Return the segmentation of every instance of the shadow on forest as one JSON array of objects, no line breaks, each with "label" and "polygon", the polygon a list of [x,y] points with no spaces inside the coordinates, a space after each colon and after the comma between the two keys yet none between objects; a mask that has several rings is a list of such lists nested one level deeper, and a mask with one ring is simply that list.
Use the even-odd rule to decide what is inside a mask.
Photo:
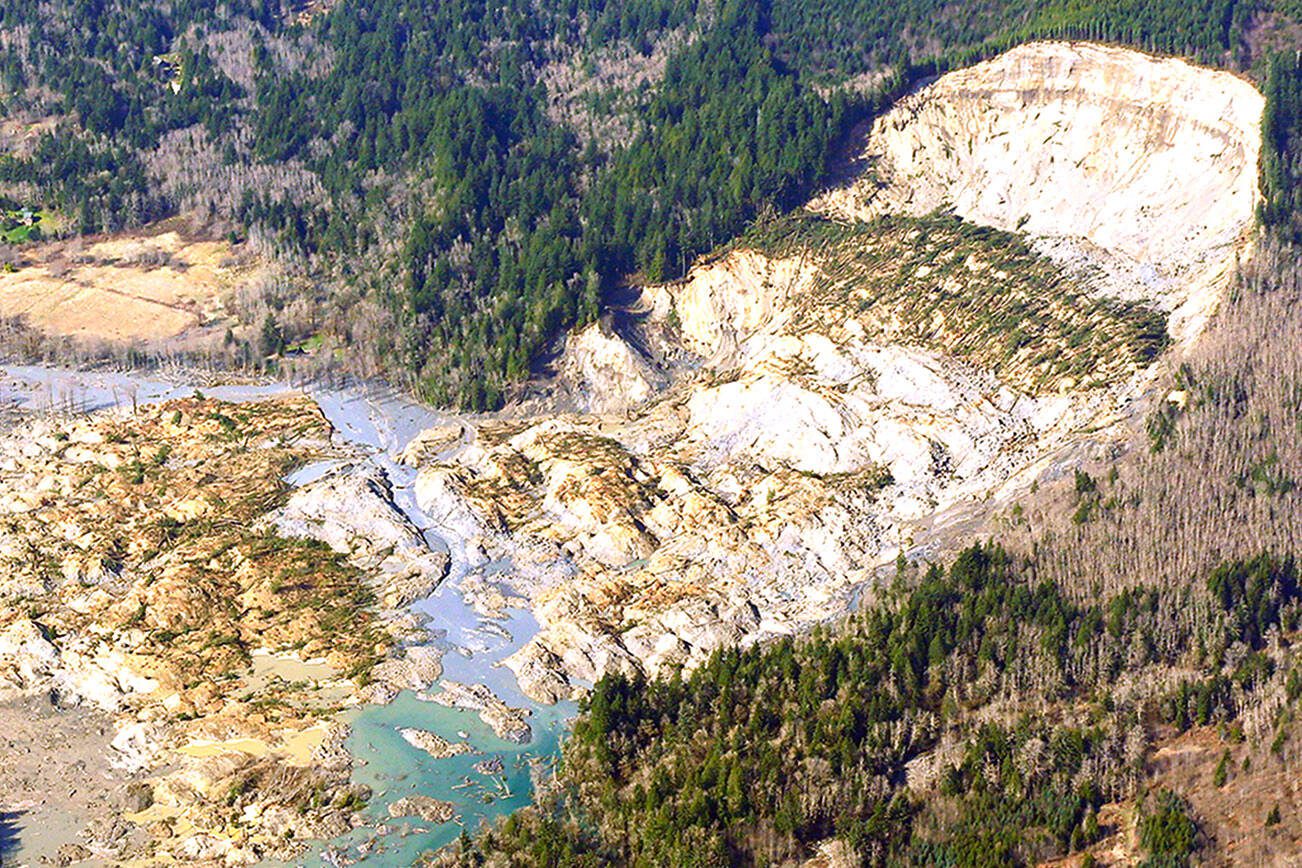
[{"label": "shadow on forest", "polygon": [[24,813],[20,811],[0,811],[0,865],[6,864],[8,860],[17,850],[19,845],[20,819]]}]

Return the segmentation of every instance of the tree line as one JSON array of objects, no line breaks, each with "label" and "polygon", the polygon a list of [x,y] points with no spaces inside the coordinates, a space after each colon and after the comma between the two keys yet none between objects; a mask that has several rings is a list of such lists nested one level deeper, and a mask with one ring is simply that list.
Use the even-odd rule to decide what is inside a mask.
[{"label": "tree line", "polygon": [[[560,788],[532,808],[443,855],[444,864],[478,865],[505,854],[515,864],[762,865],[802,858],[818,843],[835,837],[865,864],[968,865],[1034,864],[1085,850],[1109,833],[1099,812],[1106,803],[1138,798],[1144,814],[1143,846],[1153,864],[1184,864],[1198,842],[1194,817],[1176,794],[1146,785],[1153,729],[1232,723],[1275,685],[1302,675],[1288,656],[1264,638],[1294,631],[1302,615],[1294,560],[1265,554],[1227,563],[1191,586],[1135,588],[1090,605],[1070,601],[1053,582],[1036,578],[1035,566],[992,543],[963,550],[945,570],[933,565],[913,579],[904,574],[877,604],[839,625],[745,649],[725,648],[688,676],[653,681],[613,674],[597,682],[566,744]],[[1148,673],[1146,690],[1120,687],[1136,671]]]},{"label": "tree line", "polygon": [[[628,280],[673,280],[697,257],[734,237],[761,213],[791,209],[826,177],[834,147],[845,131],[924,77],[1041,36],[1104,39],[1233,66],[1242,63],[1245,21],[1267,6],[1255,0],[1203,0],[1193,3],[1122,0],[984,0],[958,8],[938,0],[845,0],[694,3],[575,0],[541,9],[524,0],[485,5],[482,0],[343,2],[305,22],[278,1],[129,3],[120,0],[17,0],[0,10],[2,107],[8,115],[58,119],[30,155],[0,157],[0,183],[64,212],[77,232],[111,231],[141,224],[180,210],[201,215],[221,231],[283,262],[319,315],[291,317],[280,295],[266,299],[290,339],[324,330],[328,360],[408,384],[429,400],[478,409],[500,405],[557,333],[596,317],[609,291]],[[1296,65],[1271,67],[1272,121],[1263,173],[1270,222],[1289,209],[1296,150],[1289,104],[1297,82]],[[565,118],[552,111],[561,66],[601,81]],[[626,69],[608,66],[613,46],[623,46]]]},{"label": "tree line", "polygon": [[[1186,865],[1199,848],[1216,848],[1213,808],[1236,778],[1266,792],[1301,756],[1297,712],[1302,674],[1295,646],[1302,615],[1296,552],[1302,549],[1302,489],[1293,478],[1302,459],[1302,349],[1286,337],[1302,327],[1302,262],[1285,234],[1271,230],[1241,274],[1209,332],[1171,377],[1184,402],[1154,408],[1166,421],[1109,464],[1084,469],[1002,509],[989,527],[1003,542],[967,547],[945,567],[902,564],[891,587],[847,621],[746,649],[723,649],[698,671],[657,681],[615,676],[597,684],[575,724],[556,787],[540,791],[535,806],[431,859],[437,864],[772,864],[803,857],[828,838],[840,839],[865,864],[1025,865],[1088,849],[1120,828],[1108,805],[1130,805],[1148,865]],[[1159,772],[1156,750],[1194,729],[1220,742],[1201,772],[1176,785]],[[1267,830],[1299,820],[1277,806],[1245,818],[1248,804],[1230,800],[1229,809],[1260,836],[1241,843],[1240,858],[1266,860],[1284,844]]]}]

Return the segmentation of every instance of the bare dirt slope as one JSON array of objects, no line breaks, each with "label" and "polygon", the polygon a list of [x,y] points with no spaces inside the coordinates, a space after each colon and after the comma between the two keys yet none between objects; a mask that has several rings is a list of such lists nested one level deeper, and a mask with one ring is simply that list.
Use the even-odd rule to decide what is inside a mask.
[{"label": "bare dirt slope", "polygon": [[715,647],[793,632],[842,608],[850,588],[871,578],[875,567],[914,549],[915,533],[932,517],[1009,496],[1078,453],[1122,443],[1153,401],[1164,348],[1192,340],[1227,288],[1236,256],[1245,254],[1254,215],[1261,95],[1235,76],[1123,50],[1068,43],[1037,43],[937,80],[880,118],[867,142],[866,174],[704,260],[678,284],[644,287],[619,320],[576,335],[557,365],[566,399],[587,414],[560,414],[535,405],[515,422],[479,425],[469,446],[451,459],[409,455],[423,469],[417,491],[424,509],[469,539],[472,559],[512,554],[544,630],[511,663],[537,697],[566,695],[571,685],[613,670],[659,671],[700,661]]},{"label": "bare dirt slope", "polygon": [[851,184],[818,197],[810,207],[844,219],[865,219],[885,213],[925,214],[943,208],[970,222],[1028,234],[1065,262],[1096,266],[1108,276],[1103,291],[1151,300],[1176,313],[1171,328],[1178,338],[1193,337],[1214,305],[1257,203],[1257,159],[1263,98],[1250,83],[1232,75],[1122,49],[1083,43],[1034,43],[1015,48],[1000,57],[948,75],[904,100],[875,123],[861,159],[868,170]]}]

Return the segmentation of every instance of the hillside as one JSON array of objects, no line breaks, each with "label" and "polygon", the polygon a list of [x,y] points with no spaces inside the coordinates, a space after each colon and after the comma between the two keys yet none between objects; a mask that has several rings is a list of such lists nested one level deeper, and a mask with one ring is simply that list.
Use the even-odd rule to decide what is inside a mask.
[{"label": "hillside", "polygon": [[1216,304],[1234,258],[1227,253],[1241,243],[1256,202],[1262,97],[1250,84],[1235,77],[1196,72],[1179,60],[1144,61],[1122,50],[1078,43],[1066,51],[1055,45],[1031,43],[1008,53],[996,63],[974,64],[903,100],[875,122],[865,150],[856,158],[867,169],[856,183],[818,197],[812,207],[827,214],[862,219],[881,213],[927,214],[943,207],[964,220],[1030,236],[1042,252],[1067,267],[1098,276],[1104,295],[1152,301],[1173,314],[1171,332],[1183,341],[1195,336]]},{"label": "hillside", "polygon": [[1297,787],[1302,527],[1302,292],[1298,262],[1302,157],[1302,8],[1293,0],[783,0],[721,3],[378,0],[367,2],[15,0],[0,10],[0,357],[56,364],[6,364],[0,385],[0,755],[0,860],[133,864],[798,865],[1097,865],[1275,864],[1302,848]]},{"label": "hillside", "polygon": [[[443,3],[414,0],[296,5],[267,0],[226,4],[214,14],[202,4],[105,2],[77,16],[64,14],[62,4],[20,0],[4,8],[0,74],[0,211],[49,213],[60,234],[131,232],[175,216],[204,228],[204,241],[241,244],[241,255],[271,272],[226,308],[239,319],[217,347],[206,341],[137,348],[155,356],[177,352],[220,365],[310,374],[383,376],[438,404],[494,409],[513,397],[560,333],[594,320],[626,283],[681,278],[697,258],[733,238],[762,214],[790,211],[837,174],[844,134],[925,79],[1037,37],[1109,40],[1269,77],[1269,57],[1290,45],[1292,5],[1254,0],[1066,3],[837,0],[828,3],[702,4],[647,0],[615,6],[592,0],[545,12],[515,0],[487,14],[478,0]],[[1287,108],[1270,138],[1272,190],[1290,189],[1293,132]],[[28,255],[36,277],[47,267],[35,246]],[[1292,88],[1269,89],[1287,102]]]},{"label": "hillside", "polygon": [[[606,672],[584,703],[556,785],[537,806],[433,861],[442,864],[884,864],[1263,864],[1291,851],[1300,827],[1287,776],[1295,755],[1297,486],[1293,482],[1297,355],[1280,337],[1297,318],[1296,250],[1254,232],[1257,97],[1238,78],[1122,52],[1041,43],[940,79],[877,121],[866,143],[866,175],[720,250],[677,283],[648,289],[610,326],[575,347],[618,368],[561,358],[562,397],[601,412],[478,429],[475,444],[449,465],[422,470],[425,502],[475,526],[487,556],[511,552],[545,629],[513,663],[524,685],[555,695]],[[974,146],[978,158],[955,169],[944,144],[963,134],[969,114],[997,116],[992,138],[1060,116],[1060,141],[1098,142],[1171,179],[1172,208],[1142,192],[1146,174],[1113,175],[1116,160],[1089,158],[1055,171],[1057,141],[1019,159]],[[1010,201],[1092,202],[1000,228],[1001,213],[963,204],[970,179],[1004,172]],[[899,556],[893,578],[847,619],[806,631],[864,568]],[[1178,118],[1178,101],[1113,100],[1167,74],[1167,91],[1244,94]],[[875,174],[894,141],[938,143],[903,182]],[[1172,345],[1144,343],[1154,319],[1177,333]],[[633,382],[662,399],[612,404]],[[977,532],[1008,541],[958,551]],[[1008,339],[1021,322],[1037,322],[1028,343]],[[1003,84],[972,94],[973,79]]]},{"label": "hillside", "polygon": [[[1112,385],[1158,357],[1167,345],[1167,326],[1157,297],[1125,302],[1115,286],[1084,269],[1070,269],[1037,252],[1025,234],[993,230],[940,213],[939,206],[930,215],[911,217],[898,213],[871,220],[836,220],[804,210],[744,235],[735,245],[740,256],[760,256],[769,263],[751,268],[775,270],[774,262],[796,260],[814,272],[806,285],[791,286],[789,330],[798,335],[824,330],[838,318],[873,343],[914,345],[968,363],[1018,391],[1033,395]],[[686,311],[701,302],[693,280],[682,298],[685,343],[703,356],[717,358],[719,336],[697,333],[715,327],[709,320]],[[745,295],[753,288],[736,286]]]},{"label": "hillside", "polygon": [[902,560],[858,612],[804,635],[719,650],[687,675],[606,677],[586,700],[555,786],[530,809],[431,862],[438,864],[809,864],[1097,865],[1288,864],[1302,834],[1302,818],[1293,785],[1299,753],[1296,552],[1302,543],[1297,412],[1302,363],[1290,335],[1302,316],[1297,250],[1268,238],[1175,376],[1181,400],[1156,405],[1134,447],[1101,453],[1086,465],[993,505],[981,527],[1010,546],[983,543],[928,563]]},{"label": "hillside", "polygon": [[1001,507],[992,530],[1014,546],[977,545],[931,567],[901,562],[885,590],[855,614],[803,637],[720,651],[688,676],[653,681],[615,676],[598,684],[575,728],[560,780],[541,805],[465,845],[439,864],[545,864],[550,858],[611,865],[640,860],[689,864],[940,864],[979,865],[1288,864],[1302,830],[1293,779],[1299,754],[1296,565],[1288,553],[1302,545],[1298,489],[1289,470],[1299,462],[1296,385],[1302,381],[1302,362],[1293,343],[1271,339],[1297,325],[1301,310],[1296,249],[1270,245],[1249,268],[1180,376],[1189,403],[1154,416],[1153,447],[1118,454]]},{"label": "hillside", "polygon": [[1290,711],[1300,678],[1286,638],[1297,629],[1296,570],[1292,560],[1232,562],[1181,589],[1146,587],[1087,605],[1071,603],[1054,583],[1034,581],[1034,562],[1022,564],[995,547],[965,550],[947,570],[933,567],[922,577],[899,576],[897,589],[872,608],[810,638],[718,653],[687,679],[651,682],[614,676],[598,684],[567,746],[564,773],[542,811],[522,814],[436,863],[473,865],[506,853],[525,865],[582,858],[587,864],[776,864],[810,858],[809,864],[1178,864],[1269,863],[1293,851],[1299,828],[1294,793],[1282,780],[1296,758],[1299,732]]},{"label": "hillside", "polygon": [[[513,588],[529,597],[543,630],[509,661],[527,694],[551,700],[607,673],[663,675],[702,663],[715,648],[794,634],[843,610],[848,593],[898,556],[953,541],[928,539],[941,515],[948,524],[1013,498],[1044,476],[1127,443],[1162,398],[1159,382],[1168,343],[1167,325],[1181,310],[1159,284],[1138,301],[1131,283],[1053,257],[1060,245],[1038,253],[1046,236],[1019,234],[949,217],[899,215],[831,220],[806,210],[755,230],[697,265],[681,282],[644,288],[619,322],[589,327],[558,360],[555,391],[510,418],[473,424],[466,448],[438,457],[410,448],[404,458],[419,469],[417,495],[425,511],[469,540],[472,566],[510,558]],[[1234,260],[1248,254],[1253,200],[1238,191],[1246,159],[1256,152],[1255,91],[1232,76],[1181,64],[1187,87],[1243,88],[1249,105],[1219,119],[1221,134],[1246,143],[1211,180],[1194,166],[1232,243],[1215,238],[1204,252],[1203,316],[1228,292]],[[1113,52],[1111,76],[1095,76],[1087,65],[1071,88],[1046,78],[1044,102],[1088,103],[1103,80],[1098,101],[1117,113],[1112,147],[1141,149],[1147,162],[1177,172],[1187,164],[1182,136],[1152,137],[1149,105],[1111,103],[1127,71],[1141,78],[1164,62],[1133,53]],[[1171,227],[1134,191],[1111,181],[1101,162],[1038,194],[1067,196],[1084,182],[1113,189],[1104,205],[1162,233]],[[1028,52],[1074,58],[1080,48],[1058,43],[1014,50],[977,68],[979,74],[1022,67]],[[878,122],[879,131],[915,116],[907,103]],[[1082,133],[1066,122],[1064,135],[1100,136],[1087,112]],[[951,92],[947,75],[916,96]],[[1097,255],[1115,261],[1126,253],[1096,245]],[[862,188],[861,180],[812,204]],[[583,411],[556,414],[548,402]],[[1020,80],[1009,91],[1037,94]]]}]

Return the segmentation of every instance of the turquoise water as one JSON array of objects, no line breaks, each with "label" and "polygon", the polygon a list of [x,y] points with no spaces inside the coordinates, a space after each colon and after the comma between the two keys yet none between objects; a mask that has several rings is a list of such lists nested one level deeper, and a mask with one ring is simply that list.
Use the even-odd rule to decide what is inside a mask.
[{"label": "turquoise water", "polygon": [[[456,581],[449,581],[414,608],[429,616],[428,626],[442,637],[444,677],[454,681],[486,684],[507,704],[528,709],[533,738],[524,746],[500,739],[477,713],[418,699],[414,693],[405,690],[389,705],[365,707],[345,715],[352,731],[344,746],[355,759],[353,780],[371,787],[372,797],[363,813],[370,824],[329,843],[347,859],[370,865],[408,865],[421,854],[453,843],[463,829],[471,832],[530,803],[533,784],[532,774],[551,775],[569,721],[576,713],[576,704],[569,701],[546,707],[522,696],[511,672],[498,664],[537,630],[537,624],[526,610],[509,610],[507,619],[491,622],[493,629],[481,630],[485,622],[463,601]],[[414,818],[389,818],[388,805],[410,795],[425,795],[455,804],[457,820],[437,826]],[[478,752],[439,760],[405,742],[398,730],[409,727],[433,732],[449,741],[468,741]],[[496,757],[502,762],[502,774],[484,775],[474,770],[474,764]],[[319,849],[309,861],[323,862]],[[376,826],[388,829],[379,836]]]},{"label": "turquoise water", "polygon": [[[422,854],[454,842],[463,829],[471,832],[531,802],[533,774],[550,775],[569,719],[577,713],[575,703],[544,706],[523,697],[512,673],[499,664],[539,629],[530,612],[510,609],[504,618],[487,621],[463,600],[458,584],[467,573],[463,542],[433,526],[414,499],[415,470],[395,462],[395,456],[420,430],[451,420],[384,389],[360,388],[306,388],[331,423],[339,439],[363,448],[366,459],[384,471],[392,485],[394,502],[434,548],[448,552],[452,562],[448,577],[431,597],[414,605],[444,653],[444,678],[468,684],[484,684],[509,705],[529,709],[533,739],[524,746],[502,740],[472,711],[448,708],[403,691],[390,705],[357,708],[344,716],[353,730],[345,746],[354,759],[353,779],[370,787],[374,795],[363,812],[368,824],[337,840],[319,843],[299,864],[409,865]],[[124,372],[80,371],[34,366],[3,366],[8,379],[0,384],[0,402],[31,408],[72,408],[85,412],[109,407],[159,401],[194,394],[193,383]],[[415,818],[390,818],[387,807],[397,799],[420,794],[455,804],[457,820],[434,825]],[[438,760],[406,743],[397,730],[408,727],[431,731],[449,741],[468,741],[478,753]],[[293,390],[287,384],[269,383],[206,388],[206,394],[232,401],[254,401]],[[287,478],[295,486],[315,480],[340,462],[329,460],[306,465]],[[494,563],[474,572],[489,582],[510,577],[510,563]],[[472,766],[495,757],[504,766],[501,774],[481,775]],[[0,821],[0,843],[7,831]]]},{"label": "turquoise water", "polygon": [[[449,708],[403,693],[389,705],[372,707],[351,714],[352,733],[345,745],[357,761],[353,779],[371,787],[374,795],[364,813],[374,824],[387,826],[390,834],[377,836],[375,828],[364,827],[331,843],[353,851],[346,855],[357,859],[356,845],[376,839],[369,853],[360,859],[363,864],[409,865],[424,852],[453,843],[463,829],[471,831],[528,804],[532,794],[531,767],[537,764],[540,774],[550,774],[570,709],[540,707],[530,719],[535,736],[529,745],[518,745],[500,739],[473,712]],[[458,813],[457,821],[434,826],[417,818],[391,819],[387,810],[388,803],[416,793],[455,803]],[[481,752],[438,760],[406,743],[397,730],[402,727],[414,727],[434,732],[451,741],[459,741],[458,730]],[[497,756],[503,764],[502,774],[487,776],[474,770],[475,763]]]},{"label": "turquoise water", "polygon": [[[444,679],[487,686],[508,705],[528,709],[533,738],[526,746],[499,739],[475,712],[444,707],[404,692],[388,705],[363,707],[347,716],[353,730],[345,745],[355,760],[353,780],[371,787],[372,795],[364,814],[370,823],[312,853],[318,862],[337,854],[340,862],[374,865],[408,865],[423,853],[452,844],[464,829],[471,832],[528,804],[532,797],[532,774],[549,775],[558,757],[567,722],[576,712],[575,703],[541,706],[521,694],[513,674],[499,664],[539,630],[530,612],[512,608],[500,619],[486,620],[463,600],[459,585],[468,571],[462,541],[444,534],[421,510],[414,496],[415,471],[394,461],[394,455],[417,433],[446,419],[391,395],[319,391],[311,393],[341,438],[372,449],[370,460],[384,470],[392,486],[394,502],[423,533],[431,547],[448,553],[452,562],[448,577],[430,597],[413,605],[443,653]],[[400,798],[420,794],[453,803],[458,816],[452,823],[430,824],[415,818],[390,818],[387,807]],[[468,741],[479,752],[437,760],[404,741],[398,730],[409,727],[434,732],[448,741]],[[489,583],[509,577],[510,563],[494,563],[473,571]],[[495,757],[504,766],[501,774],[481,775],[472,766]],[[300,483],[322,470],[311,466],[300,471]]]}]

